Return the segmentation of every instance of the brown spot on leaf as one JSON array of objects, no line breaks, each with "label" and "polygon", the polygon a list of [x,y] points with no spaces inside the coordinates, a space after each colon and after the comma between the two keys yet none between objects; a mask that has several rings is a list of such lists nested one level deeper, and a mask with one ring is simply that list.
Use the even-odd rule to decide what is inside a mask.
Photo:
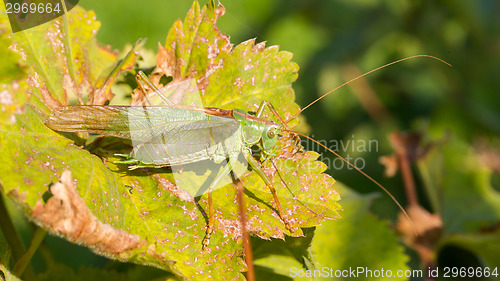
[{"label": "brown spot on leaf", "polygon": [[194,202],[194,197],[186,191],[177,186],[166,179],[158,175],[153,175],[158,181],[158,185],[162,187],[162,189],[170,191],[173,194],[182,200],[186,202]]},{"label": "brown spot on leaf", "polygon": [[94,92],[93,99],[93,105],[103,105],[110,101],[114,96],[110,89],[112,81],[106,83],[105,87],[100,88],[95,90]]},{"label": "brown spot on leaf", "polygon": [[39,89],[45,104],[50,108],[53,109],[62,106],[62,104],[55,98],[52,95],[48,90],[44,82],[40,83],[38,79],[38,75],[35,71],[35,75],[27,78],[26,80],[30,86],[34,88],[38,88]]},{"label": "brown spot on leaf", "polygon": [[44,206],[42,199],[38,201],[33,209],[32,216],[39,223],[52,232],[62,236],[73,242],[84,244],[102,253],[116,255],[139,246],[140,238],[138,235],[132,234],[120,229],[115,228],[108,224],[103,223],[96,217],[89,210],[75,188],[70,171],[64,171],[61,177],[61,182],[54,184],[51,188],[52,196]]},{"label": "brown spot on leaf", "polygon": [[157,69],[154,71],[167,75],[165,76],[170,76],[174,78],[174,79],[179,77],[180,75],[180,70],[175,68],[176,62],[175,54],[171,52],[170,52],[159,43],[158,44],[158,52],[156,60],[157,64]]},{"label": "brown spot on leaf", "polygon": [[13,100],[11,95],[7,90],[3,90],[5,91],[0,92],[0,104],[8,105],[12,105],[13,104]]},{"label": "brown spot on leaf", "polygon": [[28,192],[19,193],[19,190],[17,189],[13,189],[8,193],[9,197],[13,199],[18,202],[22,202],[24,203],[26,199],[27,193]]},{"label": "brown spot on leaf", "polygon": [[223,233],[224,237],[231,237],[231,238],[236,240],[237,238],[241,237],[241,223],[239,220],[225,219],[219,219],[218,222],[218,229],[220,229]]},{"label": "brown spot on leaf", "polygon": [[34,159],[34,157],[30,155],[28,155],[25,162],[26,165],[30,165],[30,164]]},{"label": "brown spot on leaf", "polygon": [[46,36],[49,40],[52,46],[53,52],[60,53],[64,53],[65,51],[64,43],[62,39],[61,24],[61,19],[57,19],[53,21],[54,28],[47,31]]},{"label": "brown spot on leaf", "polygon": [[215,20],[217,20],[217,19],[225,14],[225,9],[223,5],[221,4],[220,4],[216,7],[215,12]]}]

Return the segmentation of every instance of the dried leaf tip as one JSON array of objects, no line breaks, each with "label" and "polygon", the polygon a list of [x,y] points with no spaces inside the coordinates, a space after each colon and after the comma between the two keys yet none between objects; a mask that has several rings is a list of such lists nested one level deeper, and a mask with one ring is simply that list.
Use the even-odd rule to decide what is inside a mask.
[{"label": "dried leaf tip", "polygon": [[40,224],[51,232],[65,237],[71,241],[79,243],[90,247],[102,254],[113,255],[119,254],[139,246],[140,237],[102,222],[90,212],[84,201],[79,195],[75,187],[72,176],[71,171],[66,170],[62,174],[60,182],[54,184],[51,188],[52,197],[48,199],[44,206],[41,199],[36,203],[32,214],[34,219]]}]

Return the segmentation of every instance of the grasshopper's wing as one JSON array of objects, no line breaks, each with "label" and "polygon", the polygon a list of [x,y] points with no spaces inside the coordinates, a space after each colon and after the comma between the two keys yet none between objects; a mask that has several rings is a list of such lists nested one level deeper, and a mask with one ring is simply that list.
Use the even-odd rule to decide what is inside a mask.
[{"label": "grasshopper's wing", "polygon": [[229,157],[221,152],[220,145],[225,145],[225,149],[228,153],[242,149],[233,145],[237,142],[239,122],[232,118],[210,115],[200,110],[192,110],[169,106],[132,107],[120,106],[67,106],[57,108],[47,119],[45,124],[53,130],[68,132],[86,132],[117,137],[131,140],[134,147],[134,158],[146,164],[163,165],[174,165],[190,163],[219,156],[221,158]]},{"label": "grasshopper's wing", "polygon": [[[57,108],[46,120],[46,125],[56,131],[73,132],[86,132],[111,136],[132,140],[133,148],[130,156],[141,162],[141,166],[171,166],[173,172],[176,185],[195,197],[233,182],[228,174],[215,185],[211,185],[225,164],[223,160],[230,159],[234,162],[241,151],[242,143],[239,122],[233,118],[207,114],[201,110],[190,110],[182,108],[164,106],[160,107],[91,106],[69,106]],[[247,171],[247,163],[238,161],[238,166],[233,166],[233,171],[238,177]],[[210,161],[202,161],[209,159],[216,161]]]},{"label": "grasshopper's wing", "polygon": [[65,106],[56,108],[52,113],[45,121],[45,125],[56,131],[67,132],[86,132],[96,134],[100,134],[122,138],[130,139],[130,133],[127,110],[127,107],[115,106]]},{"label": "grasshopper's wing", "polygon": [[128,111],[129,115],[131,140],[134,146],[133,156],[142,162],[158,165],[177,165],[196,162],[208,159],[214,159],[218,162],[241,151],[239,136],[239,122],[233,118],[210,115],[202,111],[173,107],[151,107],[141,108],[133,107]]}]

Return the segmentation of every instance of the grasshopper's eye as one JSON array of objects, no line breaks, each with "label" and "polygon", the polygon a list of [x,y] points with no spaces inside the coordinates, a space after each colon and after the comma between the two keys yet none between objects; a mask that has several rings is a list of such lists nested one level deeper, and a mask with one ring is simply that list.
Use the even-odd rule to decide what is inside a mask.
[{"label": "grasshopper's eye", "polygon": [[275,133],[275,129],[272,129],[267,132],[267,137],[271,139],[272,139],[274,138],[276,134]]},{"label": "grasshopper's eye", "polygon": [[267,128],[266,128],[262,136],[262,148],[269,153],[272,148],[276,145],[278,138],[277,138],[279,131],[277,126],[271,126]]}]

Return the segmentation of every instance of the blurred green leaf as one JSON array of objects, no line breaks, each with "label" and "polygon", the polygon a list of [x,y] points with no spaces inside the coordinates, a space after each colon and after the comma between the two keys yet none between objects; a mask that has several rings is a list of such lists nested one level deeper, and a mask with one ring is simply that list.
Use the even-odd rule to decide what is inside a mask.
[{"label": "blurred green leaf", "polygon": [[[323,270],[324,277],[328,277],[332,280],[373,280],[374,276],[381,280],[409,280],[405,278],[397,278],[398,270],[405,271],[410,268],[406,265],[408,258],[393,231],[388,228],[387,222],[381,221],[366,211],[369,207],[372,196],[360,195],[337,183],[336,187],[342,196],[342,205],[344,209],[342,213],[343,220],[337,221],[325,221],[321,226],[317,227],[311,248],[312,253],[316,261],[316,267],[320,270],[327,269],[325,274]],[[370,275],[366,270],[376,271],[380,274],[383,269],[385,276]],[[340,278],[330,272],[341,272],[346,275]],[[356,272],[362,269],[366,272],[353,275],[351,271]],[[392,276],[388,277],[390,271]]]},{"label": "blurred green leaf", "polygon": [[[304,237],[287,237],[283,240],[271,239],[270,241],[253,239],[252,242],[253,253],[255,262],[257,280],[303,280],[299,278],[292,278],[291,275],[295,270],[306,269],[314,269],[314,259],[310,254],[309,248],[314,235],[314,228],[309,228],[304,230]],[[304,280],[311,280],[311,278],[304,278]]]},{"label": "blurred green leaf", "polygon": [[[453,234],[446,237],[445,243],[451,245],[466,249],[479,257],[484,267],[488,267],[492,270],[496,268],[500,262],[500,255],[498,254],[500,250],[500,231],[496,230],[496,231],[490,233],[486,232],[480,233],[458,234]],[[498,280],[498,276],[496,276],[495,280]]]},{"label": "blurred green leaf", "polygon": [[306,61],[310,59],[318,50],[322,49],[327,41],[326,37],[326,33],[321,27],[312,25],[313,23],[307,20],[307,18],[299,14],[295,14],[279,20],[269,27],[269,30],[266,36],[271,43],[279,44],[281,48],[288,50],[295,50],[293,51],[295,61],[300,65],[304,65]]},{"label": "blurred green leaf", "polygon": [[466,249],[476,254],[487,266],[494,267],[499,264],[500,234],[497,224],[500,220],[500,193],[493,188],[491,182],[492,171],[486,167],[474,150],[455,135],[452,135],[445,139],[442,145],[435,146],[431,152],[419,161],[419,168],[429,191],[439,204],[438,209],[443,219],[443,233],[438,246],[443,247],[449,244]]},{"label": "blurred green leaf", "polygon": [[256,280],[273,280],[280,281],[303,280],[315,280],[312,278],[302,277],[302,278],[292,275],[295,271],[302,269],[302,264],[295,259],[289,256],[281,255],[270,255],[255,262],[256,274]]},{"label": "blurred green leaf", "polygon": [[439,208],[444,224],[444,230],[446,234],[473,233],[496,224],[500,219],[500,194],[491,186],[491,170],[485,166],[470,146],[460,140],[455,136],[449,136],[443,145],[436,147],[419,162],[419,168],[425,176],[425,182],[431,186],[430,191],[437,193],[433,196],[438,198]]}]

